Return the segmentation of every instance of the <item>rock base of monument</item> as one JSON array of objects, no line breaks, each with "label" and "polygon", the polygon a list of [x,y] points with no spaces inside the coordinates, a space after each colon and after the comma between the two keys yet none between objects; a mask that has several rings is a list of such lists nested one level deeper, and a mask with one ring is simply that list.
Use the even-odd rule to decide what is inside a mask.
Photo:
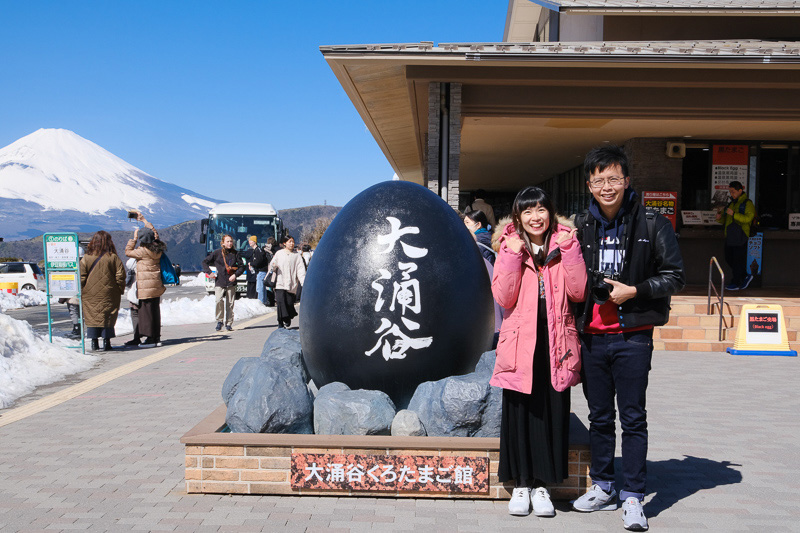
[{"label": "rock base of monument", "polygon": [[[498,481],[499,439],[476,437],[418,437],[244,433],[224,432],[226,408],[223,404],[180,439],[185,446],[185,478],[187,493],[323,496],[497,499],[508,499],[513,486]],[[590,455],[587,429],[573,413],[570,428],[569,476],[563,483],[549,487],[552,497],[558,500],[571,500],[583,494],[591,484],[589,476]],[[333,466],[315,463],[323,457],[337,458],[336,468],[342,469],[340,483],[329,483],[331,476],[336,477]],[[470,490],[458,482],[479,477],[480,465],[486,466],[481,482]],[[439,480],[446,483],[419,484],[425,468],[429,468],[431,481]],[[394,485],[361,483],[371,478],[384,481],[392,478]],[[414,483],[397,484],[402,480],[404,468]],[[415,465],[415,470],[402,467],[392,469],[389,463]],[[367,463],[371,458],[384,458],[370,469]],[[357,474],[359,483],[346,483],[354,480]],[[428,460],[432,466],[423,466]]]}]

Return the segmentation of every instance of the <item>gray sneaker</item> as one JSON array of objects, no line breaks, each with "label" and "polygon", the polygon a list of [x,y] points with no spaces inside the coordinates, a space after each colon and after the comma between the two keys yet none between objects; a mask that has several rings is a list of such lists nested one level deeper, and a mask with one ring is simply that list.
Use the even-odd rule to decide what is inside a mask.
[{"label": "gray sneaker", "polygon": [[572,506],[574,510],[582,512],[591,512],[601,510],[617,510],[616,493],[613,488],[609,494],[604,491],[595,483],[585,494],[572,502]]},{"label": "gray sneaker", "polygon": [[645,516],[643,510],[642,504],[638,498],[634,497],[629,497],[622,504],[624,528],[631,531],[647,531],[649,527]]}]

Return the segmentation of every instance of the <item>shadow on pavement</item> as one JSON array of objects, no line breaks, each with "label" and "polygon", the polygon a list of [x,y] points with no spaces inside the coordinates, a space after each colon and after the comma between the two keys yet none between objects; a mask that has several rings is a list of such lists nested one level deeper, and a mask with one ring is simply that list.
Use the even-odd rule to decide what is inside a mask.
[{"label": "shadow on pavement", "polygon": [[163,339],[162,343],[164,347],[186,343],[196,342],[217,341],[229,339],[231,334],[236,332],[220,332],[206,335],[207,336],[199,336],[180,338],[175,338]]},{"label": "shadow on pavement", "polygon": [[743,480],[741,472],[733,468],[742,466],[728,461],[719,461],[686,455],[683,459],[673,459],[662,461],[648,461],[648,486],[649,492],[657,494],[643,506],[647,517],[655,517],[679,501],[690,496],[703,489],[710,489],[718,486],[739,483]]}]

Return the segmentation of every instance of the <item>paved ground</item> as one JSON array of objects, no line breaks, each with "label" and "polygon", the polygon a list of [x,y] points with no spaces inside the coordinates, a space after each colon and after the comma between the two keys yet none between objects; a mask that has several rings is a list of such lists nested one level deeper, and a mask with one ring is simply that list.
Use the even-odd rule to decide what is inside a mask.
[{"label": "paved ground", "polygon": [[[568,511],[568,504],[557,504],[557,517],[549,519],[509,517],[505,502],[352,498],[186,495],[183,480],[184,456],[179,437],[221,403],[221,382],[239,357],[257,355],[265,339],[275,328],[274,316],[243,323],[230,335],[213,334],[213,324],[164,328],[165,347],[156,350],[116,351],[106,355],[95,369],[39,390],[14,405],[29,410],[39,400],[56,398],[70,387],[113,370],[119,376],[111,382],[0,428],[0,532],[45,530],[140,531],[336,531],[397,530],[456,531],[550,530],[589,531],[622,530],[620,511],[585,514]],[[653,531],[704,530],[721,531],[800,530],[800,460],[797,443],[800,436],[799,359],[783,357],[736,357],[720,354],[656,352],[651,377],[649,410],[651,425],[648,498],[645,507]],[[173,355],[131,372],[124,372],[125,364],[159,353]],[[573,392],[573,409],[585,421],[587,412],[579,389]],[[19,413],[12,408],[0,411],[0,424]]]}]

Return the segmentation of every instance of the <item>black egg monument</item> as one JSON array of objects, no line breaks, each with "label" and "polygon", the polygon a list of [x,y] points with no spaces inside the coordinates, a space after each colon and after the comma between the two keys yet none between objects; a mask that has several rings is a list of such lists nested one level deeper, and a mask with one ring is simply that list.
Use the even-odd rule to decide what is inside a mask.
[{"label": "black egg monument", "polygon": [[471,235],[453,209],[427,188],[409,182],[389,181],[370,187],[355,197],[341,210],[325,233],[314,253],[303,288],[300,327],[303,356],[310,375],[318,387],[336,381],[344,382],[352,389],[380,390],[389,395],[399,409],[405,408],[419,383],[472,372],[481,354],[490,348],[494,327],[494,314],[489,279],[484,261]]}]

